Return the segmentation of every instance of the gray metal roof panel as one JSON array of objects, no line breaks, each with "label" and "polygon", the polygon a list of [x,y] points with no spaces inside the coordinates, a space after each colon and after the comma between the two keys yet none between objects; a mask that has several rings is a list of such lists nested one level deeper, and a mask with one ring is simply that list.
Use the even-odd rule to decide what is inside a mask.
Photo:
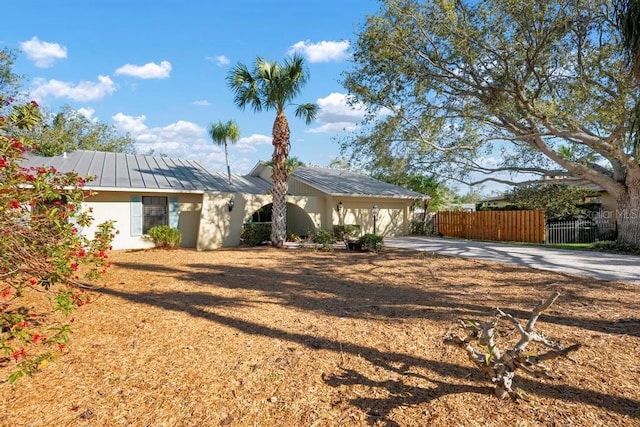
[{"label": "gray metal roof panel", "polygon": [[293,172],[293,177],[306,184],[330,195],[337,196],[343,195],[400,198],[406,199],[425,198],[425,195],[405,188],[377,180],[373,178],[355,173],[350,171],[316,167],[299,167]]},{"label": "gray metal roof panel", "polygon": [[[201,163],[191,160],[91,151],[74,151],[63,156],[45,157],[28,154],[21,164],[25,167],[52,166],[62,172],[76,172],[82,175],[96,176],[96,179],[87,185],[91,188],[105,188],[122,190],[137,189],[200,192],[208,191],[219,192],[237,192],[249,194],[269,194],[272,185],[269,181],[253,175],[232,175],[232,181],[229,185],[227,175],[219,172],[209,172]],[[419,193],[348,171],[314,167],[300,167],[292,174],[296,179],[330,195],[344,195],[401,198],[421,198],[426,197]]]},{"label": "gray metal roof panel", "polygon": [[[257,176],[243,175],[232,175],[231,184],[231,189],[235,192],[260,195],[270,193],[272,187],[270,182]],[[228,183],[228,176],[221,173],[218,175]]]},{"label": "gray metal roof panel", "polygon": [[184,191],[215,191],[226,192],[233,191],[224,180],[215,176],[197,161],[145,156],[120,153],[110,153],[91,151],[76,151],[64,155],[49,157],[44,157],[36,155],[27,155],[22,163],[22,167],[52,166],[62,172],[76,172],[82,175],[95,175],[96,179],[87,185],[92,188],[140,189]]}]

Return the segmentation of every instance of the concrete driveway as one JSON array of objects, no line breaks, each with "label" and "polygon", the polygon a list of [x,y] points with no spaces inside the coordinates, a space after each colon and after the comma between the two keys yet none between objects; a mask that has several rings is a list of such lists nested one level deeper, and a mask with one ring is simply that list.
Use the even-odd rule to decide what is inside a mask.
[{"label": "concrete driveway", "polygon": [[527,267],[575,275],[587,276],[608,281],[620,281],[640,284],[640,257],[636,256],[604,253],[593,251],[565,250],[535,246],[522,246],[501,243],[472,241],[446,238],[415,236],[386,238],[384,242],[386,247],[405,248],[452,256],[471,258],[488,261],[514,264]]}]

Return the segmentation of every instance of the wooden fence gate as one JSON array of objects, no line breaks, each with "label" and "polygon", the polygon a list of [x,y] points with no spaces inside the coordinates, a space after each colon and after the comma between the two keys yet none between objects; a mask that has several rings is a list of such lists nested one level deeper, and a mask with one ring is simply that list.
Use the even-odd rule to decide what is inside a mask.
[{"label": "wooden fence gate", "polygon": [[444,236],[470,239],[504,241],[511,241],[537,243],[544,243],[546,238],[545,225],[545,211],[520,210],[522,211],[479,211],[475,212],[453,211],[438,212],[436,216],[436,231]]}]

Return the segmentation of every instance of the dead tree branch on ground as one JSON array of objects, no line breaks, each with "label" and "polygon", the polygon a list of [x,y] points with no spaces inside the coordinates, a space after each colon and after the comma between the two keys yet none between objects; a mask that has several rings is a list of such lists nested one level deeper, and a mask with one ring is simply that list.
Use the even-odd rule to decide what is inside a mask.
[{"label": "dead tree branch on ground", "polygon": [[[495,385],[495,392],[498,397],[503,398],[509,396],[516,400],[523,396],[512,388],[513,378],[517,369],[537,378],[553,379],[548,368],[542,362],[563,356],[579,349],[582,344],[576,344],[563,348],[557,343],[534,330],[537,321],[541,314],[555,302],[560,294],[556,291],[546,299],[542,301],[533,309],[526,326],[522,325],[519,320],[497,308],[493,319],[486,321],[482,321],[471,319],[460,319],[462,330],[468,331],[468,335],[464,338],[454,333],[448,335],[443,339],[446,344],[454,345],[465,349],[470,359],[479,369],[487,374]],[[515,326],[520,335],[520,340],[511,348],[502,353],[496,343],[496,326],[501,319],[505,319]],[[542,354],[534,354],[525,350],[532,341],[550,349]],[[473,348],[472,341],[477,341],[482,350]]]}]

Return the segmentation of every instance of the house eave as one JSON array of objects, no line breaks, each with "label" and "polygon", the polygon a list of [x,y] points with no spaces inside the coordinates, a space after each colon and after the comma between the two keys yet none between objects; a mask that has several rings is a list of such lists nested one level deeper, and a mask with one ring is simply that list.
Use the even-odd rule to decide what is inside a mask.
[{"label": "house eave", "polygon": [[92,186],[87,185],[82,188],[89,191],[103,192],[107,191],[111,192],[132,193],[159,193],[182,194],[193,194],[216,193],[225,193],[218,190],[204,190],[200,189],[196,190],[181,189],[163,188],[153,188],[131,187],[125,187],[127,188],[118,187]]}]

